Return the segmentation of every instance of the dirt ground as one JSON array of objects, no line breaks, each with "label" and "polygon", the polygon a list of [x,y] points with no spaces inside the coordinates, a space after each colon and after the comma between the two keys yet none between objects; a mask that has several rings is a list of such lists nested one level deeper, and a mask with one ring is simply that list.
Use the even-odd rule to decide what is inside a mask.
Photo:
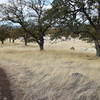
[{"label": "dirt ground", "polygon": [[[45,45],[45,51],[41,52],[39,50],[38,46],[35,44],[29,44],[26,48],[23,43],[16,42],[15,44],[7,43],[3,46],[4,45],[0,45],[0,68],[4,68],[2,69],[5,70],[10,81],[12,94],[14,98],[14,100],[66,100],[66,95],[67,89],[66,90],[68,79],[69,81],[69,76],[73,73],[79,73],[87,77],[91,80],[92,80],[98,84],[99,84],[100,80],[100,58],[96,57],[95,55],[95,51],[94,44],[90,43],[87,43],[83,41],[76,39],[77,40],[66,41],[62,41],[52,42],[48,41]],[[67,99],[68,100],[76,100],[74,99]],[[59,97],[58,93],[59,95],[63,94],[63,95]],[[81,100],[85,100],[85,99],[78,99]],[[100,100],[98,99],[92,99],[95,100]],[[91,99],[87,99],[86,100],[90,100]],[[73,47],[74,49],[71,48]]]}]

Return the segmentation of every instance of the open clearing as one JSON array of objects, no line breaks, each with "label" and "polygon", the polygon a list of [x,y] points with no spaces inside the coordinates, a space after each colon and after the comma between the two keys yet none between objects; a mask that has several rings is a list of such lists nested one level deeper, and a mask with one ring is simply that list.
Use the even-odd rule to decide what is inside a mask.
[{"label": "open clearing", "polygon": [[[15,100],[55,100],[57,99],[52,99],[58,92],[59,90],[64,91],[66,91],[63,89],[66,87],[66,83],[69,77],[72,73],[80,73],[99,83],[100,79],[100,58],[99,58],[95,56],[95,52],[94,45],[89,43],[86,43],[82,41],[78,40],[73,40],[64,42],[66,41],[50,44],[52,43],[47,42],[45,46],[45,51],[40,52],[38,46],[35,44],[29,44],[29,46],[27,47],[20,43],[16,43],[14,44],[6,43],[3,47],[1,44],[0,51],[0,67],[4,69],[8,75],[9,78],[11,82],[11,89],[12,89]],[[75,46],[75,50],[71,50],[70,48]],[[63,97],[62,100],[67,100],[63,98],[67,96],[64,96]],[[98,99],[94,99],[92,100],[96,100]],[[64,95],[64,93],[63,91],[63,95]],[[62,98],[58,99],[61,100],[61,99]]]}]

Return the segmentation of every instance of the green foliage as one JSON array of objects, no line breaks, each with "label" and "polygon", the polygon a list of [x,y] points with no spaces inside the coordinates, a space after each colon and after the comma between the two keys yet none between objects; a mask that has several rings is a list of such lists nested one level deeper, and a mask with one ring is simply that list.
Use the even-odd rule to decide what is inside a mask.
[{"label": "green foliage", "polygon": [[9,29],[5,26],[0,26],[0,41],[3,42],[9,37],[8,30]]},{"label": "green foliage", "polygon": [[77,37],[78,37],[83,40],[93,41],[96,40],[100,40],[100,0],[54,0],[52,4],[52,9],[50,9],[48,13],[49,15],[52,14],[52,20],[56,22],[53,26],[59,28],[60,32],[54,33],[54,37],[56,37],[54,38],[63,36],[67,37],[70,36],[74,38]]},{"label": "green foliage", "polygon": [[18,28],[13,28],[9,30],[9,34],[10,38],[15,40],[20,37],[20,32],[19,34]]}]

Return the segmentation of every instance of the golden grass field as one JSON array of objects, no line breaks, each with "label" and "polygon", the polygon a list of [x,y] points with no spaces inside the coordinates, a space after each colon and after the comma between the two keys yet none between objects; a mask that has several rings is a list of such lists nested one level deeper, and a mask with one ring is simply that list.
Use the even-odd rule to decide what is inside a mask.
[{"label": "golden grass field", "polygon": [[[9,79],[10,79],[14,97],[15,99],[13,100],[57,100],[55,99],[51,99],[57,94],[59,89],[63,92],[67,81],[69,76],[73,73],[81,73],[86,76],[87,76],[92,80],[99,82],[100,78],[100,58],[99,58],[95,56],[95,51],[94,44],[90,43],[87,43],[83,41],[76,39],[77,40],[73,40],[69,41],[69,40],[61,42],[53,43],[47,41],[47,43],[45,45],[45,51],[39,51],[39,49],[37,45],[33,43],[29,44],[26,48],[23,43],[17,42],[14,44],[6,42],[4,45],[4,46],[0,44],[0,67],[5,69],[5,70],[8,75]],[[59,97],[60,98],[59,100],[66,100],[63,95],[62,99]],[[75,46],[75,50],[71,50],[70,48]]]}]

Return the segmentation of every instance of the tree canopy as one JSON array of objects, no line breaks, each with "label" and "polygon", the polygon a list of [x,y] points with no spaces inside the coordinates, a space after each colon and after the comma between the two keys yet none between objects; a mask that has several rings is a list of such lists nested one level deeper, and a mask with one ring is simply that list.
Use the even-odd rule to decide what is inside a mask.
[{"label": "tree canopy", "polygon": [[[100,0],[54,0],[52,4],[52,7],[51,11],[53,15],[52,19],[56,21],[57,23],[56,22],[55,26],[60,28],[61,30],[60,32],[63,32],[64,35],[67,36],[71,35],[72,37],[75,36],[75,37],[77,36],[81,38],[81,39],[86,38],[92,41],[94,41],[96,48],[97,52],[97,56],[100,56]],[[59,34],[62,35],[61,33]]]}]

